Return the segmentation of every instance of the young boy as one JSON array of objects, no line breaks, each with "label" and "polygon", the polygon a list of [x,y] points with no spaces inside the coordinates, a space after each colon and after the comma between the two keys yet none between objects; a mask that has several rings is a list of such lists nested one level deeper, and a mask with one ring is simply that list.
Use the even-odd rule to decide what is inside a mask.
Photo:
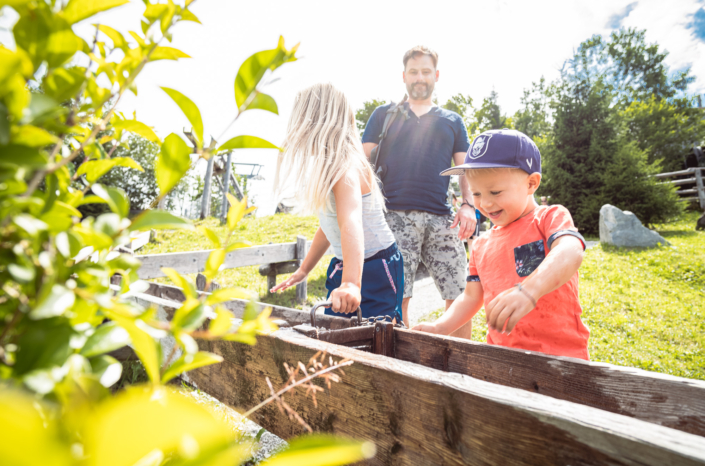
[{"label": "young boy", "polygon": [[581,309],[578,299],[578,271],[585,247],[584,239],[576,230],[569,211],[560,205],[538,206],[533,196],[541,182],[541,158],[537,146],[523,133],[507,129],[487,131],[476,137],[466,156],[464,164],[444,171],[440,175],[464,174],[469,183],[476,207],[493,222],[494,228],[474,241],[469,260],[469,275],[464,293],[458,297],[442,317],[433,323],[417,325],[412,329],[447,335],[467,322],[478,312],[484,301],[488,326],[487,343],[556,355],[589,359],[587,346],[589,331],[580,319]]}]

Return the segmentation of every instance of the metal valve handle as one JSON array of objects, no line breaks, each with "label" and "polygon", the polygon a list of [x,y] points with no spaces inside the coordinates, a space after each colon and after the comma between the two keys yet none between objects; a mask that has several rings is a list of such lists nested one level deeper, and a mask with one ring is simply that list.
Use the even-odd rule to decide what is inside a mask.
[{"label": "metal valve handle", "polygon": [[[310,312],[311,318],[311,326],[315,328],[316,327],[316,310],[321,307],[330,307],[333,303],[330,301],[325,301],[317,303],[313,306]],[[360,307],[358,307],[357,312],[357,319],[356,326],[360,325],[362,321],[362,312]]]}]

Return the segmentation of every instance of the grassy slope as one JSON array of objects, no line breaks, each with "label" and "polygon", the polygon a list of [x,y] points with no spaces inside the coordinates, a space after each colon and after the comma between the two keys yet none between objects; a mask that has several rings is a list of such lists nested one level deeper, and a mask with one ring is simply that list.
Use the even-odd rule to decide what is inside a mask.
[{"label": "grassy slope", "polygon": [[[694,227],[698,213],[689,213],[676,222],[657,226],[658,230],[674,247],[628,250],[599,245],[588,250],[581,268],[580,294],[584,321],[591,329],[590,353],[593,360],[634,367],[680,376],[705,380],[705,232],[695,232]],[[285,215],[244,219],[240,227],[240,237],[256,244],[293,242],[298,233],[311,239],[317,227],[317,218]],[[227,286],[239,286],[257,292],[262,301],[293,307],[294,290],[275,296],[266,296],[266,278],[259,275],[255,266],[222,272],[217,281]],[[150,244],[141,250],[141,254],[196,250],[210,248],[208,241],[193,232],[158,233],[156,244]],[[325,296],[325,271],[329,258],[324,258],[309,278],[309,304]],[[486,331],[483,310],[474,317],[473,341],[485,341]],[[435,320],[442,312],[437,309],[422,320]],[[208,219],[206,225],[217,228],[217,221]]]}]

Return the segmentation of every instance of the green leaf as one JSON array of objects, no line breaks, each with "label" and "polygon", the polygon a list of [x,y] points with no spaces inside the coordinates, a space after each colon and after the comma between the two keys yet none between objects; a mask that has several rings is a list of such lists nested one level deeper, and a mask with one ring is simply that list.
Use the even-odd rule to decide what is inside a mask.
[{"label": "green leaf", "polygon": [[166,195],[173,187],[177,185],[189,169],[191,161],[190,156],[191,150],[185,142],[180,137],[173,133],[167,136],[162,144],[155,168],[157,183],[159,187],[161,196]]},{"label": "green leaf", "polygon": [[107,310],[104,310],[111,320],[115,321],[119,326],[126,330],[130,337],[131,345],[135,352],[142,362],[149,378],[152,383],[158,383],[160,379],[158,343],[151,335],[137,325],[138,322]]},{"label": "green leaf", "polygon": [[9,113],[7,107],[0,102],[0,145],[7,145],[10,140],[10,124],[8,119]]},{"label": "green leaf", "polygon": [[200,300],[193,298],[189,298],[183,302],[182,306],[175,311],[172,321],[172,325],[176,328],[190,331],[199,328],[207,317],[206,306]]},{"label": "green leaf", "polygon": [[230,204],[227,216],[227,225],[229,230],[232,231],[234,230],[237,224],[243,217],[247,208],[247,201],[246,197],[239,201],[233,196],[229,193],[227,193],[227,198]]},{"label": "green leaf", "polygon": [[202,119],[199,109],[190,99],[178,91],[163,86],[162,88],[180,108],[191,124],[196,136],[199,148],[202,148],[204,143],[203,136],[204,131]]},{"label": "green leaf", "polygon": [[205,236],[209,239],[216,249],[221,247],[221,242],[219,238],[215,232],[209,228],[204,226],[200,226],[196,228]]},{"label": "green leaf", "polygon": [[111,210],[112,211],[124,218],[128,216],[130,207],[130,203],[125,192],[121,188],[107,187],[100,184],[94,184],[91,188],[92,191],[98,198],[107,203]]},{"label": "green leaf", "polygon": [[122,371],[122,364],[114,358],[106,355],[103,355],[90,359],[91,368],[94,376],[98,378],[100,384],[107,388],[115,384],[120,378]]},{"label": "green leaf", "polygon": [[205,265],[205,269],[203,273],[209,280],[213,280],[217,276],[219,268],[223,264],[226,254],[225,249],[215,249],[210,253]]},{"label": "green leaf", "polygon": [[51,289],[50,293],[33,309],[29,312],[29,317],[34,320],[44,319],[61,315],[75,303],[75,297],[74,292],[61,285],[54,284]]},{"label": "green leaf", "polygon": [[[42,128],[30,125],[22,125],[13,130],[11,138],[12,143],[19,145],[39,148],[60,142],[58,138]],[[0,125],[3,123],[0,119]]]},{"label": "green leaf", "polygon": [[183,9],[180,15],[181,19],[179,20],[184,21],[190,21],[195,22],[199,24],[202,24],[198,18],[190,11],[185,9]]},{"label": "green leaf", "polygon": [[180,50],[176,49],[176,48],[160,46],[155,49],[150,56],[150,61],[165,60],[177,60],[181,58],[191,58],[190,56]]},{"label": "green leaf", "polygon": [[150,210],[142,213],[135,219],[130,227],[130,231],[143,231],[151,229],[193,229],[193,225],[189,220],[178,217],[166,211],[154,210]]},{"label": "green leaf", "polygon": [[206,303],[211,306],[217,304],[228,301],[236,299],[246,299],[248,300],[252,298],[251,294],[246,290],[239,288],[222,288],[212,292],[208,297]]},{"label": "green leaf", "polygon": [[108,26],[100,24],[98,27],[100,31],[110,38],[113,43],[113,47],[125,50],[125,49],[129,47],[124,37],[121,33],[114,29]]},{"label": "green leaf", "polygon": [[47,163],[46,155],[35,148],[24,146],[26,145],[9,144],[4,146],[0,145],[0,161],[4,164],[10,164],[28,167],[44,167]]},{"label": "green leaf", "polygon": [[178,273],[175,269],[171,268],[164,267],[160,269],[174,284],[182,289],[186,298],[188,299],[192,298],[194,299],[198,297],[196,290],[192,282],[185,277]]},{"label": "green leaf", "polygon": [[29,265],[23,265],[19,264],[9,263],[7,266],[7,270],[15,281],[21,284],[26,284],[34,280],[35,276],[35,269]]},{"label": "green leaf", "polygon": [[299,437],[290,441],[289,448],[263,463],[263,466],[330,466],[345,465],[374,457],[376,450],[374,443],[336,437],[329,435],[318,434]]},{"label": "green leaf", "polygon": [[83,163],[76,172],[76,176],[86,175],[86,179],[91,185],[102,176],[116,166],[121,166],[144,171],[144,169],[134,160],[128,157],[116,157],[112,159],[98,160],[90,160]]},{"label": "green leaf", "polygon": [[285,50],[283,37],[280,37],[277,48],[258,52],[254,54],[245,60],[238,71],[235,81],[235,97],[237,106],[240,111],[244,110],[243,106],[254,91],[267,70],[273,70],[287,62],[296,60],[295,55],[297,46],[289,50]]},{"label": "green leaf", "polygon": [[167,8],[165,13],[161,16],[161,20],[160,25],[162,33],[170,40],[171,40],[167,34],[167,32],[172,23],[174,16],[176,12],[176,7],[172,0],[168,0]]},{"label": "green leaf", "polygon": [[84,69],[80,68],[56,68],[49,73],[42,83],[42,88],[45,90],[46,94],[60,102],[64,102],[77,95],[83,84],[86,78]]},{"label": "green leaf", "polygon": [[152,128],[141,122],[136,120],[115,120],[112,124],[116,129],[121,130],[125,130],[139,135],[150,141],[157,143],[161,143],[161,141]]},{"label": "green leaf", "polygon": [[224,335],[229,331],[233,324],[233,314],[229,311],[223,307],[219,306],[215,310],[216,318],[212,319],[208,330],[212,335],[216,336],[220,336]]},{"label": "green leaf", "polygon": [[98,327],[95,331],[87,340],[80,352],[84,356],[89,358],[110,352],[123,347],[130,343],[129,335],[126,330],[119,326],[114,322],[109,322]]},{"label": "green leaf", "polygon": [[48,226],[43,221],[39,220],[32,216],[25,214],[19,214],[14,217],[12,221],[16,225],[24,230],[31,236],[35,236],[41,231],[47,230]]},{"label": "green leaf", "polygon": [[266,94],[256,91],[256,95],[247,107],[246,110],[259,109],[265,110],[273,113],[278,115],[278,107],[275,100],[270,96]]},{"label": "green leaf", "polygon": [[47,319],[28,326],[26,332],[19,337],[15,364],[13,368],[14,375],[21,376],[33,370],[49,368],[55,366],[62,366],[71,353],[70,343],[71,338],[75,336],[75,332],[65,319]]},{"label": "green leaf", "polygon": [[63,16],[70,25],[90,17],[100,12],[128,3],[130,0],[70,0],[67,6],[62,12]]},{"label": "green leaf", "polygon": [[216,354],[208,352],[200,351],[194,355],[185,355],[180,358],[171,365],[162,377],[162,384],[166,384],[171,379],[182,373],[202,367],[222,362],[223,358]]},{"label": "green leaf", "polygon": [[[88,195],[84,197],[83,197],[79,203],[78,202],[79,207],[81,205],[96,203],[107,203],[107,201],[98,196],[94,195]],[[94,189],[96,185],[93,185],[92,189]]]},{"label": "green leaf", "polygon": [[237,149],[276,149],[281,150],[280,148],[269,142],[259,137],[242,135],[232,138],[217,148],[216,152],[219,152]]},{"label": "green leaf", "polygon": [[226,252],[228,253],[240,248],[251,247],[252,243],[248,241],[237,241],[232,243],[226,247]]}]

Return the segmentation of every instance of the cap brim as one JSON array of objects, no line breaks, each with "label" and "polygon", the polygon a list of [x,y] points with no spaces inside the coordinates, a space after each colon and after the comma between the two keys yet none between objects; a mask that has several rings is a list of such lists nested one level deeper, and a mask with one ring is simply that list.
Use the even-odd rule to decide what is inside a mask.
[{"label": "cap brim", "polygon": [[476,169],[499,168],[520,168],[518,167],[500,164],[482,163],[467,163],[465,164],[459,165],[443,171],[439,174],[442,176],[460,175],[464,173],[465,170],[470,169]]}]

